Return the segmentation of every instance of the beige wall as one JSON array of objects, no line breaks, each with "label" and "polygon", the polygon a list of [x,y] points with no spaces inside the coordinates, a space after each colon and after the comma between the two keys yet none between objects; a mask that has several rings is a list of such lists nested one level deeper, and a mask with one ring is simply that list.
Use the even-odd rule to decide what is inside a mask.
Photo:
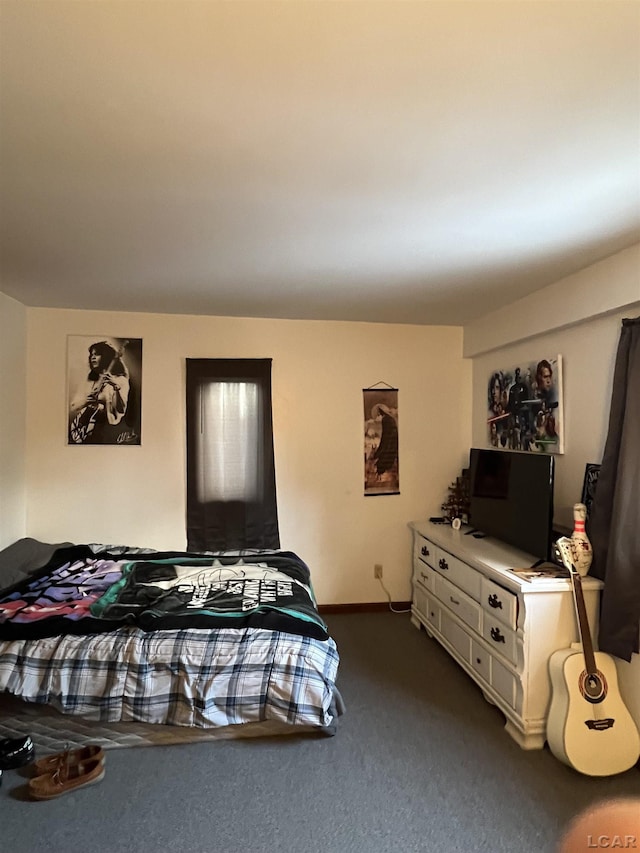
[{"label": "beige wall", "polygon": [[484,353],[564,329],[623,310],[632,315],[640,302],[640,242],[502,308],[484,316],[466,326],[464,332],[464,356],[476,357]]},{"label": "beige wall", "polygon": [[25,306],[0,292],[0,538],[0,548],[4,548],[16,540],[26,535],[25,448],[26,353],[26,311]]},{"label": "beige wall", "polygon": [[[562,354],[563,364],[565,436],[564,454],[557,457],[554,500],[556,522],[572,527],[572,505],[580,500],[585,466],[587,462],[600,463],[607,435],[613,373],[622,318],[640,316],[640,246],[636,246],[590,267],[566,280],[562,296],[557,283],[487,317],[465,330],[465,351],[473,357],[473,418],[472,435],[474,446],[485,446],[487,386],[490,372],[504,365],[513,366],[526,359],[535,359],[540,353]],[[640,656],[634,655],[631,663],[617,662],[623,696],[640,728]],[[575,307],[572,314],[566,294],[573,294]],[[547,315],[546,331],[540,332],[542,315]]]},{"label": "beige wall", "polygon": [[[395,601],[410,599],[411,554],[408,522],[437,512],[451,480],[460,472],[470,441],[471,405],[470,362],[462,358],[462,329],[330,322],[266,320],[42,309],[28,309],[27,477],[29,535],[49,542],[58,540],[117,542],[161,548],[185,548],[185,357],[272,357],[273,363],[274,426],[278,499],[282,547],[296,551],[310,564],[319,603],[385,601],[385,593],[373,576],[373,562],[383,563],[385,584]],[[65,388],[67,334],[143,338],[142,446],[67,446]],[[382,380],[399,388],[400,496],[363,497],[363,430],[362,389]]]}]

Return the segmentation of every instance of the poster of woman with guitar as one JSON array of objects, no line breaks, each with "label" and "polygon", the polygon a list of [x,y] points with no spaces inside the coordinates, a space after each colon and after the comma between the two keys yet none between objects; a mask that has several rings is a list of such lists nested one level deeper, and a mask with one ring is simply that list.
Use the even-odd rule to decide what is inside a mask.
[{"label": "poster of woman with guitar", "polygon": [[68,443],[101,445],[120,444],[139,445],[141,441],[141,385],[142,339],[104,338],[80,336],[68,336]]}]

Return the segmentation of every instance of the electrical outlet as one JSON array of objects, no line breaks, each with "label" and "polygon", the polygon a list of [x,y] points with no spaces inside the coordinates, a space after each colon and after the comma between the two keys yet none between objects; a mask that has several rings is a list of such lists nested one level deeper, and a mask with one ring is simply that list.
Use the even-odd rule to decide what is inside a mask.
[{"label": "electrical outlet", "polygon": [[383,578],[383,568],[382,564],[374,564],[374,578],[379,579]]}]

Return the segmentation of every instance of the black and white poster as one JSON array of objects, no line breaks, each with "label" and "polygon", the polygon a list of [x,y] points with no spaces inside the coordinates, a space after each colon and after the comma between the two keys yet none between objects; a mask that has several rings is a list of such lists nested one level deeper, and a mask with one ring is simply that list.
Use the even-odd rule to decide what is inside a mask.
[{"label": "black and white poster", "polygon": [[88,336],[70,335],[68,339],[67,361],[68,445],[141,445],[142,338],[128,339],[116,337]]}]

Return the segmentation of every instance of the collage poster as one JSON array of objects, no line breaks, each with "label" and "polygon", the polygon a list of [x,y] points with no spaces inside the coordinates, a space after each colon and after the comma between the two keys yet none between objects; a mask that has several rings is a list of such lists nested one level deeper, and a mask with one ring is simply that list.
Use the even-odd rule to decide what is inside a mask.
[{"label": "collage poster", "polygon": [[534,360],[523,360],[519,364],[494,370],[489,377],[487,392],[487,441],[490,446],[501,449],[563,454],[562,361],[560,354],[554,357],[544,357]]}]

